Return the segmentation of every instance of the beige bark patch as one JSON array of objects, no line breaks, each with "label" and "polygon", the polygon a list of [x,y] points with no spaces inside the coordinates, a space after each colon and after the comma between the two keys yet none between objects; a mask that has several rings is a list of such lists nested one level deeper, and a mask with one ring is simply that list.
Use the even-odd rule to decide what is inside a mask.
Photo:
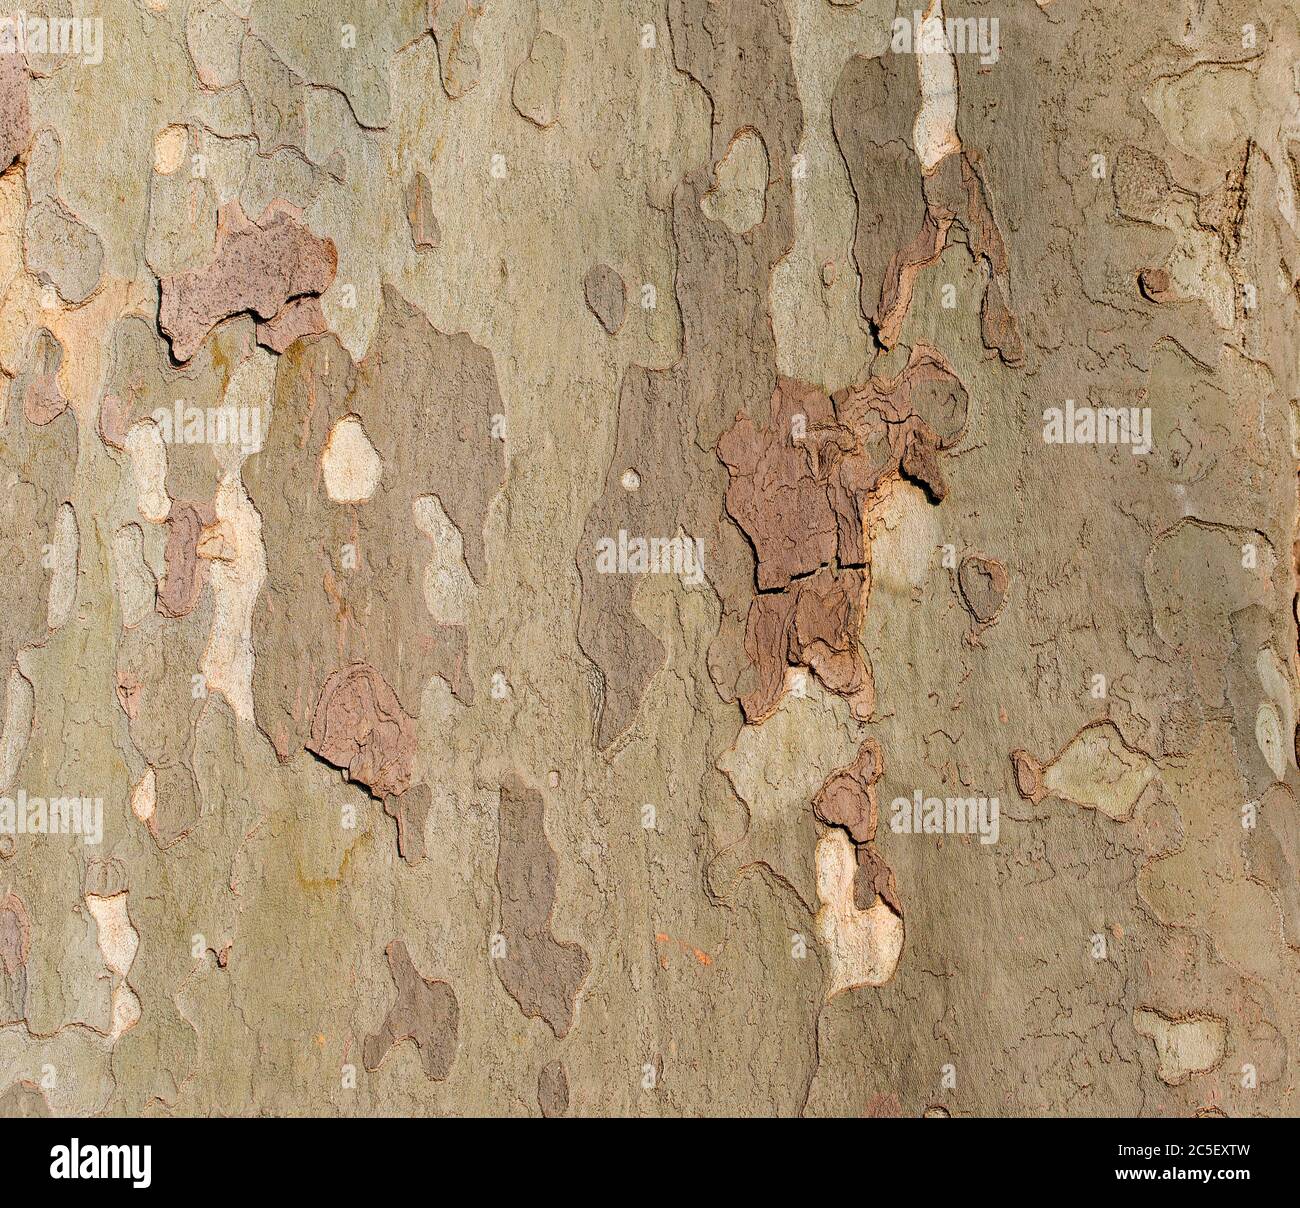
[{"label": "beige bark patch", "polygon": [[10,670],[6,689],[3,740],[0,744],[0,791],[5,791],[11,786],[26,749],[30,734],[34,715],[34,695],[32,685],[16,667]]},{"label": "beige bark patch", "polygon": [[882,502],[871,513],[872,590],[907,597],[926,580],[935,561],[943,534],[936,511],[926,500],[923,491],[898,481],[883,494]]},{"label": "beige bark patch", "polygon": [[217,547],[222,556],[211,561],[210,582],[214,605],[212,629],[202,665],[209,691],[222,693],[239,719],[252,722],[254,715],[252,684],[254,661],[252,638],[252,617],[257,598],[266,577],[266,557],[261,533],[262,519],[251,503],[240,479],[224,481],[216,493],[214,504],[219,532]]},{"label": "beige bark patch", "polygon": [[1225,1050],[1227,1029],[1225,1021],[1216,1017],[1199,1017],[1175,1020],[1146,1007],[1134,1010],[1133,1021],[1137,1034],[1150,1038],[1155,1043],[1158,1059],[1157,1076],[1170,1086],[1180,1085],[1193,1075],[1211,1070],[1222,1060]]},{"label": "beige bark patch", "polygon": [[145,561],[143,531],[137,523],[121,525],[114,534],[112,550],[114,580],[124,628],[134,628],[153,610],[157,586],[155,578]]},{"label": "beige bark patch", "polygon": [[513,81],[512,100],[517,111],[540,128],[548,128],[555,123],[561,81],[565,67],[566,47],[565,40],[553,32],[542,30],[537,33],[526,60],[517,68]]},{"label": "beige bark patch", "polygon": [[1236,307],[1236,286],[1230,269],[1223,257],[1218,237],[1215,233],[1198,229],[1196,215],[1175,213],[1168,224],[1178,237],[1166,267],[1175,295],[1200,300],[1206,304],[1218,326],[1226,330],[1233,327]]},{"label": "beige bark patch", "polygon": [[382,464],[361,423],[355,416],[345,416],[336,423],[330,433],[321,455],[322,471],[328,497],[335,503],[354,504],[366,502],[373,496],[382,475]]},{"label": "beige bark patch", "polygon": [[85,895],[85,903],[96,923],[99,949],[105,965],[120,981],[114,987],[112,999],[112,1028],[109,1038],[114,1039],[140,1019],[140,1006],[137,997],[125,981],[139,947],[139,935],[129,918],[127,910],[128,893],[122,892],[109,896]]},{"label": "beige bark patch", "polygon": [[[1271,647],[1259,650],[1256,660],[1256,670],[1262,687],[1275,706],[1279,716],[1284,762],[1296,768],[1297,760],[1294,742],[1285,742],[1286,736],[1296,734],[1296,716],[1295,697],[1290,679],[1279,657]],[[1283,772],[1276,772],[1280,780]]]},{"label": "beige bark patch", "polygon": [[172,125],[163,129],[155,138],[153,163],[155,172],[164,175],[171,175],[179,169],[184,159],[188,144],[188,129],[181,125]]},{"label": "beige bark patch", "polygon": [[[931,175],[946,157],[961,151],[962,145],[957,132],[958,81],[955,57],[950,51],[915,54],[922,102],[913,127],[913,141],[923,173]],[[922,45],[935,44],[944,45],[944,17],[942,0],[934,0],[923,19],[917,42]]]},{"label": "beige bark patch", "polygon": [[803,814],[808,802],[832,773],[851,762],[859,746],[855,733],[836,716],[835,699],[808,672],[793,671],[794,690],[786,694],[776,712],[761,725],[744,725],[732,749],[718,761],[718,768],[726,774],[739,795],[759,817],[788,816],[793,822]]},{"label": "beige bark patch", "polygon": [[1109,722],[1087,728],[1072,740],[1045,772],[1044,783],[1047,795],[1057,797],[1083,807],[1095,809],[1116,821],[1127,821],[1143,792],[1153,779],[1154,766],[1146,756],[1126,748],[1116,728]]},{"label": "beige bark patch", "polygon": [[136,490],[138,511],[142,518],[153,523],[161,523],[166,520],[171,508],[171,501],[166,490],[167,458],[166,447],[157,424],[151,421],[143,421],[132,426],[126,436],[126,449],[130,457]]},{"label": "beige bark patch", "polygon": [[477,40],[479,20],[484,8],[483,1],[435,0],[430,6],[431,28],[438,50],[443,85],[449,99],[458,100],[476,87],[480,77],[481,63]]},{"label": "beige bark patch", "polygon": [[139,782],[133,788],[130,801],[131,811],[139,821],[147,825],[152,821],[156,811],[156,776],[153,767],[148,767]]},{"label": "beige bark patch", "polygon": [[1286,756],[1282,737],[1281,724],[1277,709],[1273,704],[1266,702],[1258,707],[1255,719],[1255,735],[1257,744],[1266,762],[1276,778],[1280,780],[1285,776]]},{"label": "beige bark patch", "polygon": [[880,986],[889,981],[898,965],[903,946],[904,928],[902,920],[878,896],[867,910],[859,910],[856,905],[854,880],[857,866],[856,847],[843,831],[837,829],[826,834],[818,841],[816,852],[818,895],[822,903],[815,920],[816,935],[828,952],[831,969],[827,1000],[847,990],[868,986]]},{"label": "beige bark patch", "polygon": [[738,131],[716,170],[716,184],[700,198],[700,206],[706,216],[725,225],[737,234],[743,234],[762,222],[765,214],[769,166],[767,151],[760,136],[751,128]]},{"label": "beige bark patch", "polygon": [[424,575],[424,598],[430,614],[442,625],[463,625],[468,622],[476,588],[464,559],[462,535],[447,516],[437,496],[425,496],[415,501],[414,510],[416,526],[431,539],[433,550]]},{"label": "beige bark patch", "polygon": [[139,943],[139,936],[129,919],[127,911],[127,893],[123,892],[106,897],[90,894],[85,895],[86,904],[98,927],[98,943],[106,966],[121,978],[126,976],[134,959]]},{"label": "beige bark patch", "polygon": [[198,77],[206,88],[217,90],[229,87],[238,82],[240,60],[239,49],[244,30],[242,23],[224,0],[207,0],[189,5],[186,22],[186,43]]},{"label": "beige bark patch", "polygon": [[55,537],[53,543],[53,563],[46,622],[51,630],[57,630],[67,621],[75,604],[77,590],[80,547],[80,535],[75,512],[71,504],[65,503],[60,506],[56,519]]}]

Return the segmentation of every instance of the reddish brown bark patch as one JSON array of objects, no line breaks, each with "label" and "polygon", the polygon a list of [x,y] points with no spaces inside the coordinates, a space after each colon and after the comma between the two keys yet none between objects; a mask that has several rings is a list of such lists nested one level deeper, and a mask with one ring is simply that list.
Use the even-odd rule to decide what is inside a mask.
[{"label": "reddish brown bark patch", "polygon": [[171,618],[185,617],[194,609],[207,578],[206,562],[199,558],[197,551],[203,529],[214,521],[215,516],[210,507],[190,502],[173,503],[167,519],[167,539],[164,553],[165,575],[157,589],[156,603],[157,611]]},{"label": "reddish brown bark patch", "polygon": [[740,699],[748,723],[762,722],[776,710],[785,691],[786,666],[808,666],[829,691],[850,699],[853,713],[860,718],[868,717],[875,702],[872,676],[858,641],[865,595],[866,572],[854,569],[837,572],[825,567],[811,577],[795,581],[787,591],[757,595],[750,608],[744,648],[753,665],[757,684]]},{"label": "reddish brown bark patch", "polygon": [[1021,796],[1036,805],[1046,796],[1043,765],[1031,754],[1023,749],[1016,749],[1011,755],[1018,790]]},{"label": "reddish brown bark patch", "polygon": [[964,558],[958,567],[958,584],[963,602],[974,620],[981,626],[988,626],[996,621],[1004,605],[1009,584],[1009,573],[1006,565],[998,560],[972,554]]},{"label": "reddish brown bark patch", "polygon": [[0,54],[0,172],[6,171],[27,147],[31,132],[28,87],[28,73],[24,56],[17,53]]},{"label": "reddish brown bark patch", "polygon": [[1145,299],[1157,303],[1164,303],[1177,300],[1177,295],[1173,289],[1171,275],[1163,268],[1145,268],[1139,274],[1138,283],[1140,292]]},{"label": "reddish brown bark patch", "polygon": [[848,699],[855,717],[867,718],[875,704],[871,673],[858,641],[870,578],[862,514],[891,478],[907,477],[923,485],[933,503],[943,499],[947,490],[939,466],[939,454],[959,442],[967,423],[968,393],[944,357],[932,348],[918,344],[904,369],[892,378],[876,377],[829,397],[818,388],[782,379],[772,397],[767,424],[761,426],[742,413],[717,443],[718,456],[728,470],[727,510],[752,544],[758,560],[757,582],[745,629],[745,653],[752,667],[740,700],[747,722],[761,722],[780,705],[787,666],[809,666],[827,689]]},{"label": "reddish brown bark patch", "polygon": [[904,477],[922,487],[932,503],[940,503],[946,497],[947,487],[939,467],[937,438],[927,429],[919,426],[909,433],[900,463],[900,470]]},{"label": "reddish brown bark patch", "polygon": [[853,764],[834,773],[823,785],[813,800],[814,814],[827,825],[843,827],[857,843],[865,843],[875,837],[878,819],[876,784],[883,772],[883,755],[879,742],[868,737],[861,745]]},{"label": "reddish brown bark patch", "polygon": [[255,329],[257,344],[281,355],[298,339],[323,334],[329,329],[319,297],[313,295],[292,300],[271,320],[257,323]]},{"label": "reddish brown bark patch", "polygon": [[191,358],[217,323],[247,311],[264,323],[274,319],[290,300],[323,293],[334,280],[338,256],[333,241],[315,236],[288,207],[272,203],[257,221],[249,221],[236,200],[221,209],[212,260],[201,269],[162,277],[159,328],[170,341],[173,358],[183,363]]},{"label": "reddish brown bark patch", "polygon": [[786,586],[794,578],[809,573],[830,562],[837,552],[837,524],[826,481],[820,476],[815,444],[806,438],[809,431],[834,421],[829,398],[822,390],[781,378],[772,399],[770,424],[763,429],[743,414],[718,442],[718,455],[729,471],[726,508],[752,541],[758,558],[757,577],[760,590]]},{"label": "reddish brown bark patch", "polygon": [[25,365],[12,386],[21,400],[25,419],[38,426],[45,426],[59,416],[69,405],[61,390],[58,380],[58,372],[63,362],[63,348],[57,338],[44,327],[35,332]]},{"label": "reddish brown bark patch", "polygon": [[414,719],[406,714],[390,684],[372,667],[359,661],[332,673],[323,686],[314,712],[307,749],[329,763],[344,770],[347,779],[365,785],[375,797],[400,796],[410,785],[416,742]]}]

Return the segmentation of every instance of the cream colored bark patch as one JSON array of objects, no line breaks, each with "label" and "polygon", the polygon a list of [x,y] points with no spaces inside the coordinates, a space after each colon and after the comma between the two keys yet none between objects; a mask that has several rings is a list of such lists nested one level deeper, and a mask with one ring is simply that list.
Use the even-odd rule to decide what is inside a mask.
[{"label": "cream colored bark patch", "polygon": [[202,556],[222,555],[211,562],[211,587],[214,605],[213,627],[202,665],[208,690],[222,693],[239,719],[250,722],[254,719],[252,685],[254,658],[252,639],[252,613],[266,575],[266,555],[261,533],[261,518],[251,503],[239,477],[222,483],[214,500],[218,533],[202,543],[200,552]]},{"label": "cream colored bark patch", "polygon": [[156,580],[144,559],[143,532],[138,524],[126,524],[118,528],[113,537],[113,573],[123,625],[127,628],[134,628],[153,610],[156,591]]},{"label": "cream colored bark patch", "polygon": [[188,143],[188,132],[184,126],[172,125],[161,131],[156,137],[154,147],[154,169],[158,174],[169,175],[175,173],[183,161]]},{"label": "cream colored bark patch", "polygon": [[1093,808],[1117,821],[1127,821],[1142,793],[1153,778],[1154,767],[1146,757],[1125,747],[1115,727],[1108,722],[1085,729],[1073,740],[1047,770],[1044,781],[1048,794],[1087,808]]},{"label": "cream colored bark patch", "polygon": [[126,436],[126,449],[129,456],[137,495],[137,507],[142,518],[153,523],[160,523],[167,519],[172,504],[165,487],[167,467],[166,447],[157,424],[150,420],[134,424]]},{"label": "cream colored bark patch", "polygon": [[138,997],[130,986],[124,981],[114,988],[112,996],[110,1040],[115,1041],[140,1020],[142,1013],[141,1005]]},{"label": "cream colored bark patch", "polygon": [[76,599],[79,559],[79,530],[75,512],[70,504],[64,503],[58,511],[53,546],[53,566],[47,610],[47,625],[52,630],[58,630],[69,617]]},{"label": "cream colored bark patch", "polygon": [[1257,744],[1266,762],[1276,778],[1281,781],[1285,774],[1286,757],[1282,737],[1281,723],[1275,705],[1265,702],[1258,707],[1255,720],[1255,733]]},{"label": "cream colored bark patch", "polygon": [[97,925],[99,948],[107,968],[119,977],[126,978],[139,945],[139,936],[129,919],[127,911],[127,892],[122,892],[109,896],[85,894],[86,905]]},{"label": "cream colored bark patch", "polygon": [[[957,132],[958,81],[955,57],[950,48],[942,51],[915,54],[922,102],[913,127],[913,143],[923,171],[927,175],[932,174],[947,156],[961,151],[962,145]],[[946,46],[942,0],[935,0],[923,19],[918,41],[921,46],[935,45]]]},{"label": "cream colored bark patch", "polygon": [[1226,1024],[1221,1018],[1201,1017],[1184,1020],[1172,1020],[1151,1009],[1140,1008],[1134,1011],[1133,1022],[1138,1034],[1152,1039],[1156,1047],[1158,1059],[1157,1076],[1171,1086],[1180,1085],[1194,1074],[1208,1072],[1223,1059],[1226,1042]]},{"label": "cream colored bark patch", "polygon": [[842,721],[843,706],[838,717],[830,696],[809,672],[792,671],[791,686],[776,713],[761,725],[744,726],[731,749],[716,764],[757,817],[787,816],[797,820],[811,798],[834,771],[852,762],[859,740]]},{"label": "cream colored bark patch", "polygon": [[327,495],[333,502],[348,504],[363,503],[371,498],[379,483],[382,471],[380,459],[358,419],[353,416],[345,416],[334,425],[321,456],[322,468]]},{"label": "cream colored bark patch", "polygon": [[149,767],[142,778],[133,788],[130,801],[131,811],[139,821],[148,825],[155,816],[156,808],[156,776],[153,768]]},{"label": "cream colored bark patch", "polygon": [[141,1019],[141,1006],[137,995],[125,980],[139,947],[139,936],[128,916],[126,891],[106,897],[93,894],[85,894],[85,903],[96,923],[99,949],[105,965],[116,980],[112,991],[109,1039],[114,1041]]},{"label": "cream colored bark patch", "polygon": [[763,222],[769,170],[768,156],[762,140],[753,130],[745,129],[736,134],[726,154],[716,167],[716,184],[700,198],[701,209],[712,220],[721,222],[737,234],[743,234]]},{"label": "cream colored bark patch", "polygon": [[[1297,767],[1295,743],[1287,744],[1281,736],[1294,734],[1296,730],[1295,698],[1289,677],[1279,657],[1271,647],[1259,650],[1256,661],[1256,669],[1262,688],[1276,707],[1280,722],[1280,736],[1282,749],[1282,762]],[[1275,769],[1276,774],[1280,780],[1284,773]]]},{"label": "cream colored bark patch", "polygon": [[826,833],[819,841],[816,852],[818,894],[823,904],[815,919],[816,935],[829,954],[831,977],[827,999],[853,988],[884,985],[893,975],[901,955],[904,936],[904,922],[878,897],[866,911],[858,910],[854,901],[854,883],[856,868],[856,849],[847,835],[839,829]]},{"label": "cream colored bark patch", "polygon": [[872,541],[872,591],[908,597],[926,580],[943,538],[935,507],[929,504],[921,490],[898,479],[885,490],[882,501],[871,513],[869,522]]},{"label": "cream colored bark patch", "polygon": [[436,496],[426,496],[414,501],[414,516],[417,527],[430,538],[434,548],[425,572],[423,587],[425,602],[430,613],[440,624],[463,625],[467,623],[475,591],[475,586],[464,559],[462,534],[450,520]]},{"label": "cream colored bark patch", "polygon": [[34,714],[34,692],[31,684],[15,666],[10,670],[6,693],[3,738],[0,748],[0,791],[7,790],[12,783],[25,752],[31,730]]}]

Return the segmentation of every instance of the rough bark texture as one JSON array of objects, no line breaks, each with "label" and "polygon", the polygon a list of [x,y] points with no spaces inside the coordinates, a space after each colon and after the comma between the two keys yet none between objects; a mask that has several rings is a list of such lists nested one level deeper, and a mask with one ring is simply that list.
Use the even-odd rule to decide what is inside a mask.
[{"label": "rough bark texture", "polygon": [[1283,1],[1111,6],[1044,0],[896,10],[892,0],[390,0],[102,0],[102,50],[0,57],[0,1114],[1285,1115],[1300,1110],[1300,832],[1297,458],[1300,453],[1300,17]]}]

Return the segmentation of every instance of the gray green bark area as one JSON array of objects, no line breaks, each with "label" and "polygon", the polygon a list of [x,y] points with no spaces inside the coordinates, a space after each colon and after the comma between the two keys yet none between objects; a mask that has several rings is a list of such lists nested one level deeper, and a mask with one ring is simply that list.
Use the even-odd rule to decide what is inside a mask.
[{"label": "gray green bark area", "polygon": [[0,1114],[1293,1114],[1300,968],[1296,574],[1300,216],[1300,19],[1281,1],[1109,10],[1058,0],[895,7],[880,0],[666,0],[580,4],[524,0],[106,0],[0,27],[0,504]]}]

